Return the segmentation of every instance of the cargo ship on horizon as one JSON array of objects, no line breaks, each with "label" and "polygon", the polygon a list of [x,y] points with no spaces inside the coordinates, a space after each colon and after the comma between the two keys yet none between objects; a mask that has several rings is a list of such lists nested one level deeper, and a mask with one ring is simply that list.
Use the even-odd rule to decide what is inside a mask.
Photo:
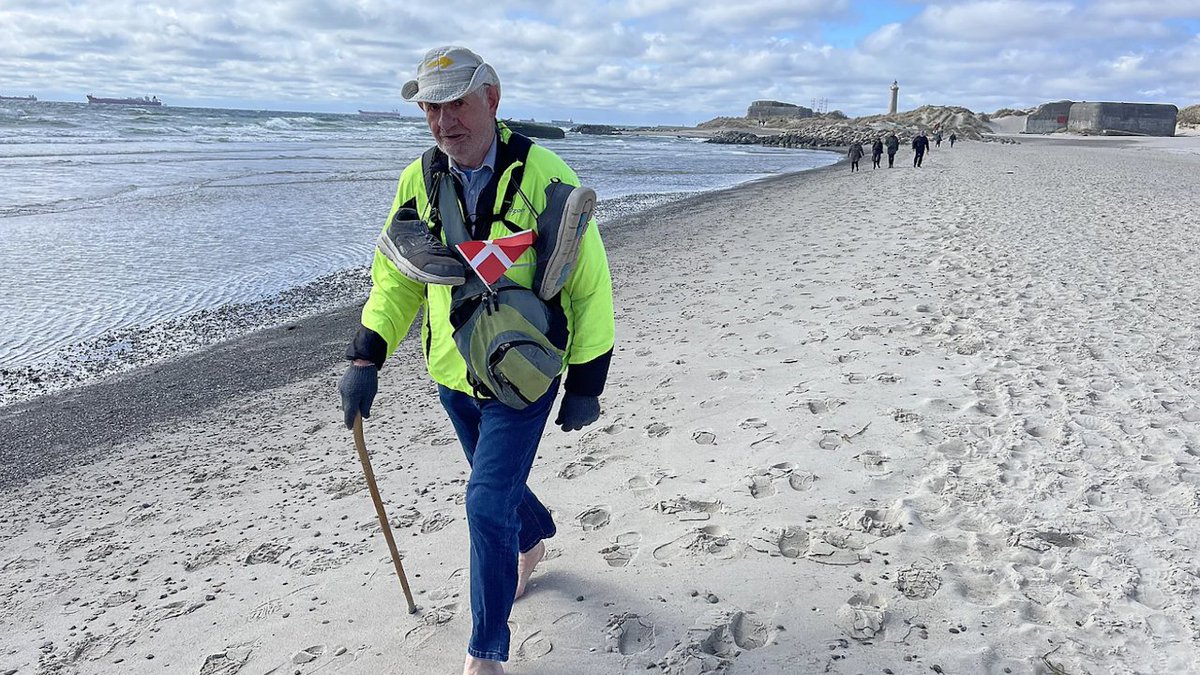
[{"label": "cargo ship on horizon", "polygon": [[128,98],[110,98],[98,97],[88,94],[86,97],[89,103],[96,104],[136,105],[139,106],[152,106],[156,107],[162,105],[161,101],[156,96],[152,97]]},{"label": "cargo ship on horizon", "polygon": [[407,118],[419,119],[419,116],[409,113],[403,113],[395,110],[391,111],[369,111],[359,109],[358,112],[359,116],[374,117]]}]

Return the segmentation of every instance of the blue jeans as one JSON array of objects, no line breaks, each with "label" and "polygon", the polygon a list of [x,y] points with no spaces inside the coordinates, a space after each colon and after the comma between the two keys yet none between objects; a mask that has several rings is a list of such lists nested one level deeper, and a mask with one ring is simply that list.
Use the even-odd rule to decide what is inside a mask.
[{"label": "blue jeans", "polygon": [[477,658],[507,661],[511,635],[508,623],[516,589],[518,553],[530,551],[540,541],[554,536],[556,531],[550,512],[525,485],[558,389],[557,380],[545,395],[523,410],[516,410],[494,399],[479,399],[439,385],[439,397],[450,418],[471,467],[466,493],[466,508],[470,541],[470,591],[473,626],[467,652]]}]

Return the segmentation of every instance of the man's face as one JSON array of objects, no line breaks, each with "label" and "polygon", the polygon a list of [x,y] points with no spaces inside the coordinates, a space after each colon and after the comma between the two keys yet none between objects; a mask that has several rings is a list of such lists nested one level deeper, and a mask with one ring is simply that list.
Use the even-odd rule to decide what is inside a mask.
[{"label": "man's face", "polygon": [[494,86],[484,86],[462,98],[439,104],[425,102],[421,106],[437,146],[460,165],[466,168],[475,168],[481,165],[493,141],[495,130],[495,118],[499,100],[499,92]]}]

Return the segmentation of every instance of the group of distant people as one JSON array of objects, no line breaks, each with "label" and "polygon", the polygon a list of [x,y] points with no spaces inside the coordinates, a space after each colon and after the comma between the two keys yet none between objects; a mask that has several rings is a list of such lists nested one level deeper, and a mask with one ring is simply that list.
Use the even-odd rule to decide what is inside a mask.
[{"label": "group of distant people", "polygon": [[[874,168],[880,168],[883,155],[886,149],[889,169],[894,166],[894,159],[901,143],[894,131],[889,133],[886,137],[878,138],[873,142],[871,153]],[[930,146],[931,141],[924,131],[920,131],[912,138],[911,145],[914,152],[913,167],[922,167],[924,157]],[[850,146],[848,153],[852,171],[859,171],[859,161],[865,156],[865,150],[861,141],[853,141]],[[941,129],[934,131],[932,143],[936,147],[940,147],[943,137]],[[947,137],[952,148],[957,140],[957,134],[952,132]]]}]

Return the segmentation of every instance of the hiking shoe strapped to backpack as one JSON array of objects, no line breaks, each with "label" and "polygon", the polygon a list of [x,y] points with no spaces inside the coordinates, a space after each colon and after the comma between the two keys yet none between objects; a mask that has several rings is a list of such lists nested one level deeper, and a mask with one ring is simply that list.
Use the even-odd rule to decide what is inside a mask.
[{"label": "hiking shoe strapped to backpack", "polygon": [[453,286],[464,284],[466,268],[460,259],[446,246],[433,235],[414,209],[402,208],[396,212],[385,231],[381,233],[377,241],[377,247],[404,275],[418,282]]},{"label": "hiking shoe strapped to backpack", "polygon": [[580,244],[596,203],[596,192],[590,188],[573,186],[554,180],[546,188],[546,206],[538,217],[537,237],[533,245],[537,256],[537,266],[533,286],[539,298],[549,300],[559,293],[568,278],[576,260]]}]

